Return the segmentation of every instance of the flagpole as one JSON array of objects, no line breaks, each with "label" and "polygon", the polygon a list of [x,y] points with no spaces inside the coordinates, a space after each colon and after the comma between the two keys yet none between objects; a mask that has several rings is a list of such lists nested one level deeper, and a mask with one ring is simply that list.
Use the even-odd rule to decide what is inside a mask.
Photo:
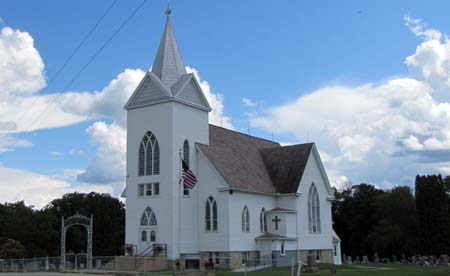
[{"label": "flagpole", "polygon": [[[181,256],[181,194],[182,174],[182,153],[180,148],[179,150],[179,176],[178,195],[178,241],[178,258],[180,262]],[[181,268],[181,263],[180,266]]]}]

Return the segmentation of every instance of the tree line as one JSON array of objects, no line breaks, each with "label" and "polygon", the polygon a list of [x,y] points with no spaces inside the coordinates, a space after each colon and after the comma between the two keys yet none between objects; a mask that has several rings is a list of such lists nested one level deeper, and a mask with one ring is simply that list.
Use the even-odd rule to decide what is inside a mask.
[{"label": "tree line", "polygon": [[[124,250],[125,226],[125,206],[118,199],[106,194],[92,193],[87,194],[81,193],[74,193],[66,194],[62,198],[56,199],[40,210],[36,210],[31,206],[27,206],[22,202],[0,204],[0,258],[11,258],[57,256],[60,254],[61,218],[66,218],[78,213],[89,217],[93,214],[93,256],[107,256],[122,255]],[[66,239],[66,251],[70,251],[76,254],[86,252],[87,242],[87,234],[84,227],[75,225],[68,229]]]},{"label": "tree line", "polygon": [[[439,175],[418,176],[416,178],[414,191],[409,187],[398,187],[388,190],[383,190],[368,184],[353,185],[339,191],[334,189],[335,199],[332,206],[333,226],[341,241],[341,251],[348,256],[377,256],[386,258],[417,255],[438,255],[450,253],[450,178]],[[79,193],[71,193],[54,200],[41,210],[36,210],[22,202],[0,204],[0,258],[12,258],[58,256],[60,251],[61,218],[71,216],[78,212],[86,216],[93,215],[93,254],[97,256],[109,256],[124,254],[125,220],[125,206],[117,199],[106,194],[91,193],[87,194]],[[76,254],[86,251],[87,241],[87,234],[83,226],[73,226],[67,231],[66,250]]]},{"label": "tree line", "polygon": [[363,256],[387,258],[418,255],[433,255],[450,254],[450,176],[444,178],[440,175],[432,175],[416,176],[414,192],[409,186],[398,187],[388,190],[383,190],[371,185],[363,183],[358,185],[349,186],[341,191],[334,190],[336,200],[334,202],[332,208],[334,228],[341,240],[341,250],[343,254],[354,257]]}]

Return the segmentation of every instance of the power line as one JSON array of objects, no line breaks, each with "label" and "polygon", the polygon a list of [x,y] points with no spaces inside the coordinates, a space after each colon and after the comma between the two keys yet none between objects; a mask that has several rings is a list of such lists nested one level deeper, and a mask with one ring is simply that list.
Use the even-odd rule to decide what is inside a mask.
[{"label": "power line", "polygon": [[[135,9],[126,19],[116,30],[109,38],[94,54],[88,61],[77,73],[64,87],[62,90],[63,91],[67,90],[74,82],[80,75],[94,60],[101,52],[114,38],[121,30],[134,16],[142,7],[146,2],[148,0],[143,0]],[[39,114],[37,118],[24,130],[29,130],[53,105],[63,94],[64,93],[58,93],[44,111]]]},{"label": "power line", "polygon": [[[45,91],[49,86],[59,75],[65,68],[75,55],[81,48],[87,40],[107,15],[115,5],[118,1],[119,0],[114,0],[111,4],[103,14],[96,22],[82,40],[76,47],[65,61],[60,67],[54,75],[49,80],[46,87],[41,93]],[[36,97],[32,103],[28,106],[22,114],[16,122],[20,122],[28,112],[36,103],[38,99],[38,97]]]}]

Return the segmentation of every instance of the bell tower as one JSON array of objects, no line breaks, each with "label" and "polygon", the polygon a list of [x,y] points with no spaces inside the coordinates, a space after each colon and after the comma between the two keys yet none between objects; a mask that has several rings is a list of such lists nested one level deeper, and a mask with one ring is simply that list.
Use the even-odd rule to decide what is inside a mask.
[{"label": "bell tower", "polygon": [[180,153],[189,159],[190,169],[195,173],[197,172],[196,143],[209,144],[208,127],[208,113],[212,110],[194,74],[187,73],[173,31],[170,18],[171,10],[167,9],[165,26],[151,71],[148,71],[124,107],[127,111],[126,221],[126,244],[136,245],[136,254],[149,252],[154,244],[167,245],[168,259],[177,259],[180,253],[198,252],[197,232],[199,227],[196,223],[198,216],[196,192],[197,186],[186,196],[180,184],[181,164]]}]

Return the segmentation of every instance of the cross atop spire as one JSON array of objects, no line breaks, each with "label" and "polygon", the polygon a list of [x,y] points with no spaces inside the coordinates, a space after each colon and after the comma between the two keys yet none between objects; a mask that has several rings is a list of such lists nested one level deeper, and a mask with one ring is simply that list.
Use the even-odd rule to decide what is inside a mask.
[{"label": "cross atop spire", "polygon": [[165,14],[166,14],[168,18],[169,16],[172,12],[170,8],[168,6],[166,10],[165,9]]},{"label": "cross atop spire", "polygon": [[180,78],[182,75],[186,74],[185,67],[175,39],[169,17],[172,11],[168,7],[165,12],[167,19],[164,31],[161,39],[159,48],[156,55],[152,68],[152,72],[158,76],[164,84],[165,84],[169,87],[173,86]]}]

